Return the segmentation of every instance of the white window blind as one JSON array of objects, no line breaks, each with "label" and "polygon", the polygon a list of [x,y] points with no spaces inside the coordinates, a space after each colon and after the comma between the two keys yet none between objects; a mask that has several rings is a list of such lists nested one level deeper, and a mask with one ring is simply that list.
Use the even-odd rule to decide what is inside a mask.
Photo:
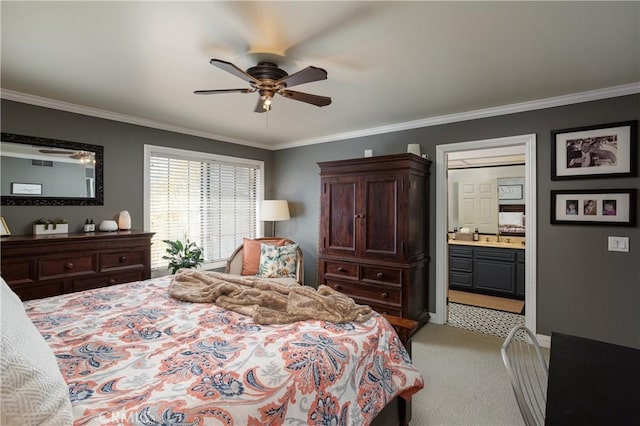
[{"label": "white window blind", "polygon": [[187,151],[152,149],[147,156],[148,202],[148,229],[155,234],[152,241],[151,264],[152,269],[167,269],[167,261],[162,259],[167,247],[163,240],[189,240],[201,246],[206,263],[224,262],[242,241],[243,237],[252,238],[256,236],[259,222],[257,217],[259,203],[262,197],[261,162],[244,161],[240,159],[230,160],[226,157]]}]

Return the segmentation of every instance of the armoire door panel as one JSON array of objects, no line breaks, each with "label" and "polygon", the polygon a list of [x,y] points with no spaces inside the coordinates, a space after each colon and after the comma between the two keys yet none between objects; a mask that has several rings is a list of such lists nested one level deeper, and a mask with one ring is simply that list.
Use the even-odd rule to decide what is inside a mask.
[{"label": "armoire door panel", "polygon": [[357,180],[334,179],[336,180],[326,180],[323,198],[327,199],[323,206],[323,213],[325,217],[323,221],[325,228],[323,231],[324,246],[328,253],[333,253],[345,255],[355,255],[356,249]]},{"label": "armoire door panel", "polygon": [[390,257],[395,258],[398,254],[399,247],[398,224],[398,205],[399,179],[395,176],[375,179],[364,179],[364,192],[363,207],[365,211],[362,220],[364,240],[362,246],[362,255],[368,257]]}]

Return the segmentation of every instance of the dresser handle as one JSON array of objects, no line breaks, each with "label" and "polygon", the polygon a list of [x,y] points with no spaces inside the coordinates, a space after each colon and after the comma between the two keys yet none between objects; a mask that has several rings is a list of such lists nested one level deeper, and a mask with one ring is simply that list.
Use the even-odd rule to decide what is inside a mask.
[{"label": "dresser handle", "polygon": [[341,289],[341,286],[337,284],[333,287],[337,290]]},{"label": "dresser handle", "polygon": [[69,262],[64,265],[64,269],[69,270],[73,269],[74,266],[73,263]]},{"label": "dresser handle", "polygon": [[346,270],[342,267],[338,267],[337,270],[339,272],[343,272]]},{"label": "dresser handle", "polygon": [[384,275],[383,272],[379,272],[376,274],[377,278],[381,279],[383,276]]},{"label": "dresser handle", "polygon": [[109,279],[108,283],[109,285],[113,285],[116,284],[116,280],[112,278],[110,279]]},{"label": "dresser handle", "polygon": [[388,293],[387,292],[383,292],[381,295],[381,296],[383,299],[388,297]]},{"label": "dresser handle", "polygon": [[122,256],[119,258],[119,262],[122,263],[126,262],[127,258],[126,256]]}]

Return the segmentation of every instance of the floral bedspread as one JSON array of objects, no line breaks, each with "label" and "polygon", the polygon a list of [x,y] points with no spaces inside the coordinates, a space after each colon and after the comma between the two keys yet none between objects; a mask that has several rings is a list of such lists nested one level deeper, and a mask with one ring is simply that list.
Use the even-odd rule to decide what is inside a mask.
[{"label": "floral bedspread", "polygon": [[309,321],[273,326],[256,325],[248,317],[208,304],[181,302],[168,295],[170,276],[155,279],[25,302],[27,313],[53,349],[64,378],[68,383],[76,425],[132,424],[141,425],[269,425],[290,424],[355,425],[368,424],[394,396],[401,394],[408,396],[422,388],[423,381],[391,326],[378,314],[363,324]]}]

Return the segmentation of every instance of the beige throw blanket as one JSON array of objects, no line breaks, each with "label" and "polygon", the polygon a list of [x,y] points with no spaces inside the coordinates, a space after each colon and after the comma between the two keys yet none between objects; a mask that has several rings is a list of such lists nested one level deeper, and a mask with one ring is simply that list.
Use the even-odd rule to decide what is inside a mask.
[{"label": "beige throw blanket", "polygon": [[356,304],[352,299],[324,285],[320,285],[317,290],[308,286],[286,285],[253,277],[234,277],[227,274],[209,271],[199,271],[191,269],[181,269],[173,277],[170,288],[170,295],[177,299],[192,302],[213,303],[220,307],[252,317],[256,324],[281,324],[312,319],[329,321],[334,323],[353,322],[364,322],[372,316],[372,310],[369,306]]}]

